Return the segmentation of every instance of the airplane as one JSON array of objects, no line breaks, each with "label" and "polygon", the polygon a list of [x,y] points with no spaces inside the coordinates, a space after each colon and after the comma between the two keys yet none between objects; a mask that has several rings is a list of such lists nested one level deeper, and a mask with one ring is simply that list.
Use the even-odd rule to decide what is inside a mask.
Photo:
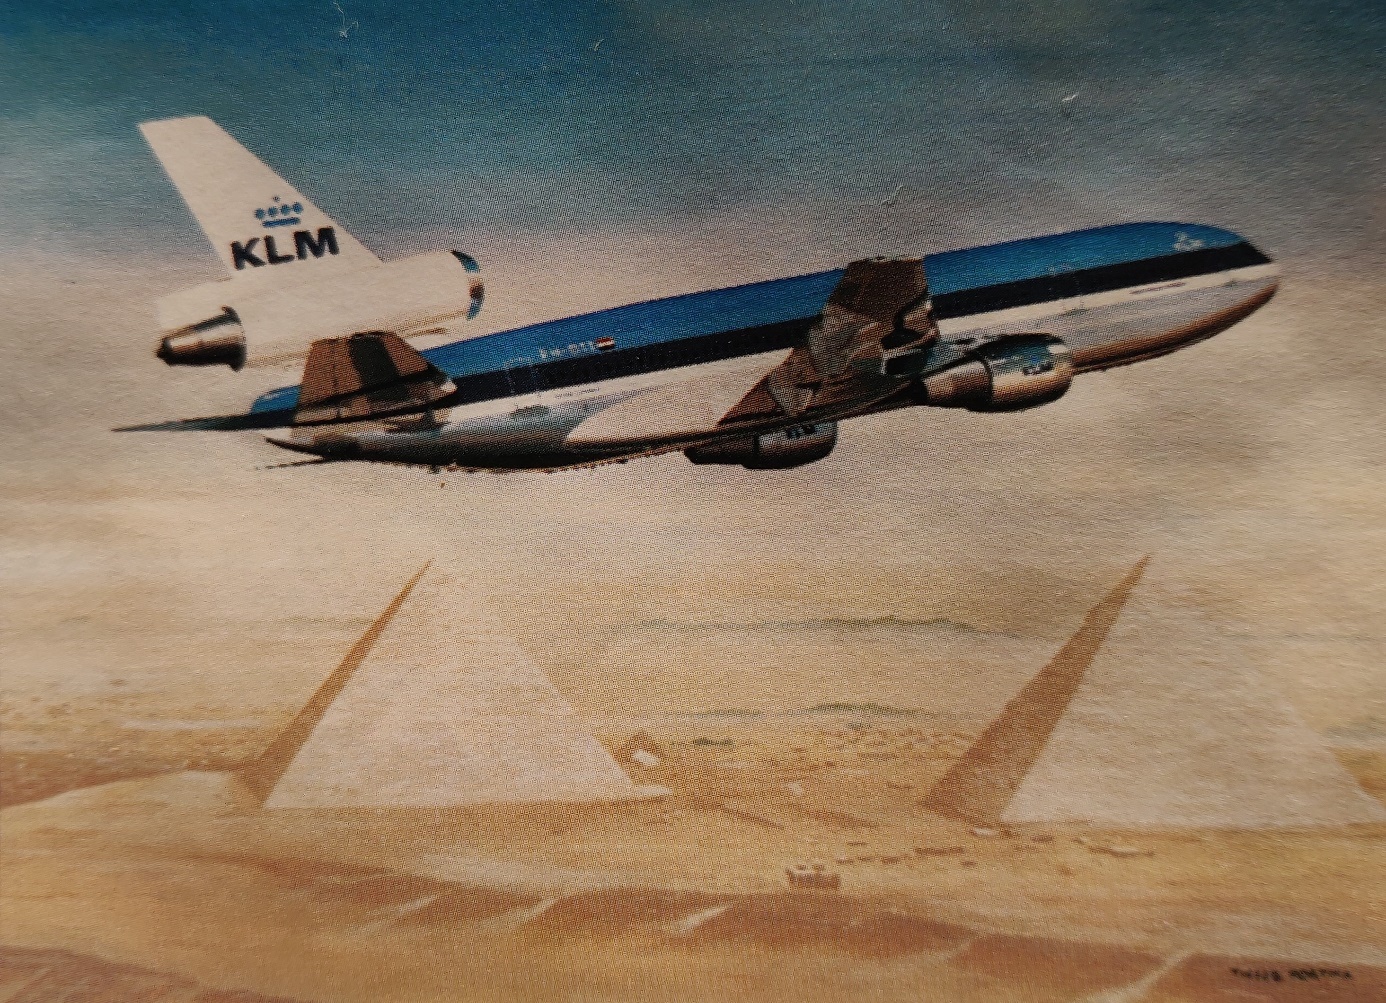
[{"label": "airplane", "polygon": [[[1059,400],[1078,375],[1159,357],[1219,334],[1266,305],[1278,290],[1279,266],[1243,236],[1215,226],[1173,222],[1131,222],[920,256],[862,259],[838,269],[635,303],[416,350],[407,339],[443,319],[474,316],[484,295],[474,258],[458,251],[383,263],[207,118],[146,122],[141,128],[232,276],[173,296],[159,304],[165,330],[158,354],[170,364],[230,364],[306,356],[301,383],[264,392],[243,413],[129,426],[120,431],[257,429],[274,445],[316,457],[306,462],[373,461],[454,470],[567,470],[680,451],[694,463],[784,470],[821,460],[834,450],[841,420],[912,406],[1013,413]],[[274,241],[290,225],[294,247]]]}]

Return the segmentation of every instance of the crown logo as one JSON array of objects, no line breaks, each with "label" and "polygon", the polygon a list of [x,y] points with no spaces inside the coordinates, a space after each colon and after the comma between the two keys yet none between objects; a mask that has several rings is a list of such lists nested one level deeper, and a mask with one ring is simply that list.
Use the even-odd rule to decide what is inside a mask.
[{"label": "crown logo", "polygon": [[1172,248],[1177,252],[1187,252],[1202,249],[1205,245],[1205,241],[1197,238],[1192,238],[1186,233],[1181,231],[1176,234],[1176,239]]},{"label": "crown logo", "polygon": [[267,207],[255,209],[254,214],[257,219],[261,221],[262,227],[267,229],[271,228],[298,224],[300,220],[299,214],[304,210],[301,202],[295,202],[291,204],[283,203],[279,196],[274,196],[273,204]]}]

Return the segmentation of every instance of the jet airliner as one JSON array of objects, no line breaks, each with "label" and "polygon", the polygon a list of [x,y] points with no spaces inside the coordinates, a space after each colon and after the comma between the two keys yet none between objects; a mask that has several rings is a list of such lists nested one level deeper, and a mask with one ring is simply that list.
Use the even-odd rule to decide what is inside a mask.
[{"label": "jet airliner", "polygon": [[1010,413],[1058,400],[1078,375],[1166,355],[1222,332],[1264,306],[1277,291],[1279,266],[1242,236],[1215,226],[1172,222],[1123,223],[917,257],[863,259],[839,269],[636,303],[416,350],[407,339],[434,324],[475,316],[484,295],[475,259],[459,250],[383,263],[207,118],[145,123],[144,134],[221,257],[229,278],[169,296],[159,305],[164,334],[157,354],[170,364],[226,364],[304,359],[301,382],[262,394],[242,413],[135,426],[130,430],[262,430],[269,442],[325,462],[359,460],[455,469],[564,469],[681,451],[693,462],[770,469],[795,467],[827,457],[836,444],[839,421],[914,405]]}]

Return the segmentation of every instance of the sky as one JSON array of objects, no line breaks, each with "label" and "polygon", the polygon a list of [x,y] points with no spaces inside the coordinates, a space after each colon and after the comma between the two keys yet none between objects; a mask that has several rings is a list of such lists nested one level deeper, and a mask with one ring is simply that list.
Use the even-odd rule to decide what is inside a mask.
[{"label": "sky", "polygon": [[199,239],[132,127],[138,120],[207,113],[327,204],[348,206],[363,237],[388,244],[416,231],[587,230],[772,210],[813,215],[832,234],[882,222],[861,217],[903,185],[885,240],[929,250],[989,233],[1024,236],[1054,220],[1101,221],[1165,210],[1250,228],[1277,251],[1333,256],[1379,249],[1383,93],[1380,69],[1386,22],[1369,4],[1237,1],[1214,5],[1147,2],[970,3],[453,4],[17,2],[0,12],[0,111],[5,243],[121,250],[132,231],[153,246],[192,251]]},{"label": "sky", "polygon": [[[6,699],[100,701],[117,679],[166,697],[171,710],[215,692],[243,716],[320,677],[324,660],[429,556],[468,570],[546,668],[580,706],[612,713],[626,700],[608,653],[629,670],[629,631],[650,620],[776,622],[845,616],[936,616],[1056,643],[1136,557],[1152,552],[1152,588],[1241,638],[1313,726],[1386,739],[1383,416],[1385,18],[1367,3],[1261,2],[651,4],[76,3],[18,1],[0,9],[0,310],[10,354],[0,384],[11,411],[0,431],[0,594]],[[134,127],[148,118],[208,114],[384,257],[459,245],[482,260],[489,296],[477,332],[663,294],[837,266],[862,254],[925,252],[1131,219],[1179,219],[1232,227],[1284,263],[1286,284],[1270,308],[1216,340],[1167,359],[1084,379],[1061,402],[1018,416],[912,412],[850,422],[828,461],[788,473],[695,468],[676,456],[588,474],[442,478],[374,466],[266,472],[280,457],[255,436],[113,436],[112,426],[237,409],[255,395],[254,373],[170,371],[152,359],[154,298],[217,275],[216,260]],[[890,691],[900,701],[929,699],[923,673]],[[676,702],[680,664],[651,669]],[[759,679],[760,700],[794,707],[796,692],[769,692]],[[814,666],[817,694],[833,666]]]}]

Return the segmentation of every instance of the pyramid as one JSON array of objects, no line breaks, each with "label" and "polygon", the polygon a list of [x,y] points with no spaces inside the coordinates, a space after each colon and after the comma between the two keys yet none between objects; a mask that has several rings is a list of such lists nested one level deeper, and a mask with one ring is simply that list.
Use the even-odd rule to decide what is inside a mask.
[{"label": "pyramid", "polygon": [[1241,641],[1202,617],[1159,600],[1142,581],[1144,559],[1088,613],[1078,630],[1048,664],[1009,703],[925,797],[922,805],[940,814],[987,826],[1005,822],[1080,822],[1110,826],[1269,828],[1386,822],[1386,808],[1366,794],[1286,700],[1264,680]]},{"label": "pyramid", "polygon": [[380,806],[456,806],[491,803],[619,801],[665,794],[664,789],[635,786],[598,740],[583,728],[573,709],[513,638],[504,632],[463,584],[426,567],[402,590],[293,721],[241,777],[269,808]]},{"label": "pyramid", "polygon": [[1160,604],[1146,589],[1133,595],[1042,752],[1000,817],[1002,821],[1080,821],[1111,826],[1258,828],[1337,825],[1386,821],[1386,808],[1366,794],[1277,689],[1266,681],[1241,640],[1199,615]]},{"label": "pyramid", "polygon": [[1047,665],[1027,683],[960,758],[926,795],[922,805],[940,814],[984,825],[995,825],[1045,747],[1144,570],[1149,558],[1141,560],[1086,616],[1079,628]]}]

